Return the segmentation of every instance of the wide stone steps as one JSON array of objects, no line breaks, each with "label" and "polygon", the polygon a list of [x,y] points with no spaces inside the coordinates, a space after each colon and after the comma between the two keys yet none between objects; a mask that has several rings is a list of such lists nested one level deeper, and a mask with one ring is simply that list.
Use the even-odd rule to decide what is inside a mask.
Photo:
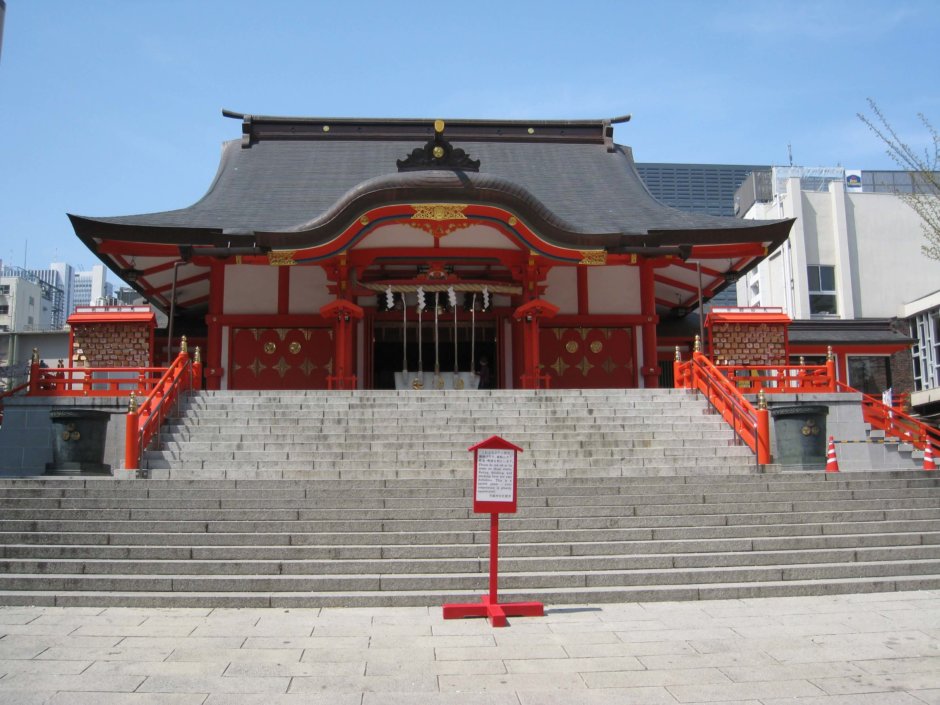
[{"label": "wide stone steps", "polygon": [[[472,513],[469,479],[454,480],[284,481],[135,480],[10,480],[0,482],[0,604],[198,606],[436,605],[456,601],[476,601],[486,588],[489,548],[489,517]],[[519,482],[519,513],[502,517],[500,531],[500,594],[506,599],[539,599],[551,604],[629,600],[718,598],[940,588],[940,480],[920,472],[736,475],[707,480],[695,474],[666,479],[648,477],[531,479]]]},{"label": "wide stone steps", "polygon": [[709,413],[705,400],[683,390],[578,390],[532,391],[493,390],[477,392],[358,391],[354,392],[201,392],[184,402],[180,416],[164,426],[153,448],[143,456],[149,478],[280,479],[457,478],[469,469],[468,447],[494,434],[505,437],[524,448],[519,471],[522,477],[579,477],[637,475],[672,475],[693,470],[705,476],[750,470],[754,463],[753,452],[736,442],[734,433],[721,418]]}]

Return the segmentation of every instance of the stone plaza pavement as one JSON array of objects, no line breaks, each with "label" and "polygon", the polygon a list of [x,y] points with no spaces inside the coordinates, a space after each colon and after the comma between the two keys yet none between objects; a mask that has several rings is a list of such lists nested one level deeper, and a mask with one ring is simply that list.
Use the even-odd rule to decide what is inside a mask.
[{"label": "stone plaza pavement", "polygon": [[350,609],[165,609],[0,607],[0,705],[393,705],[400,704],[507,705],[720,703],[727,705],[940,705],[940,590],[817,597],[772,598],[672,603],[635,603],[548,607],[544,618],[514,618],[508,628],[492,629],[485,620],[442,620],[440,608]]}]

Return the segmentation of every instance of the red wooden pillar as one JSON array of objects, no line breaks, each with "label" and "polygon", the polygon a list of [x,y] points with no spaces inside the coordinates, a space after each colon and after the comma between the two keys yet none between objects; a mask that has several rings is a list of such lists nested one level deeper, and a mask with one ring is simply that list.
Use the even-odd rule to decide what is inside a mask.
[{"label": "red wooden pillar", "polygon": [[364,311],[361,307],[350,301],[343,299],[337,299],[321,308],[320,313],[323,317],[334,321],[334,361],[333,374],[327,378],[328,389],[356,389],[356,377],[353,373],[354,368],[353,359],[353,337],[354,321],[364,318]]},{"label": "red wooden pillar", "polygon": [[539,320],[544,319],[551,319],[558,313],[558,307],[546,301],[539,299],[534,299],[518,307],[514,313],[514,318],[523,323],[523,331],[524,367],[521,379],[523,389],[536,389],[548,386],[548,375],[540,375],[539,340]]},{"label": "red wooden pillar", "polygon": [[656,330],[658,319],[656,314],[654,270],[653,262],[647,259],[640,262],[640,278],[641,312],[643,320],[641,325],[643,343],[640,370],[645,389],[658,387],[659,371],[657,349],[657,335]]},{"label": "red wooden pillar", "polygon": [[210,266],[210,280],[209,311],[206,317],[207,329],[207,348],[206,352],[207,364],[205,370],[206,388],[210,390],[217,390],[221,388],[221,378],[223,373],[222,362],[222,323],[225,277],[225,264],[220,262],[213,262]]}]

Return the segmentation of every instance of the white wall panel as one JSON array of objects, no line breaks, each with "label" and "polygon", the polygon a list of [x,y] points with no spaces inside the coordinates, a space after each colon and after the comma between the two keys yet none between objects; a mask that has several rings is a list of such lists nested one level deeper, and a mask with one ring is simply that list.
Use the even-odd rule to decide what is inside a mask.
[{"label": "white wall panel", "polygon": [[223,313],[227,315],[238,314],[255,314],[260,313],[273,314],[277,313],[278,279],[278,268],[271,266],[247,265],[232,265],[225,268],[225,287],[223,303]]},{"label": "white wall panel", "polygon": [[292,266],[290,272],[289,301],[289,314],[317,314],[320,308],[330,302],[334,298],[329,292],[326,272],[319,266]]},{"label": "white wall panel", "polygon": [[588,293],[590,314],[641,314],[641,305],[639,268],[627,266],[588,267]]}]

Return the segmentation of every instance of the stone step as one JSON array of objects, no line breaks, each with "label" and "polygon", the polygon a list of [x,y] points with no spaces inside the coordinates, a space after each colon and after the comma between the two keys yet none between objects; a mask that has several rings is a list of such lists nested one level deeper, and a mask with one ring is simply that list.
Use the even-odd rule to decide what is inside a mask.
[{"label": "stone step", "polygon": [[[173,559],[137,558],[133,560],[109,558],[7,558],[0,560],[0,573],[11,575],[80,575],[267,576],[290,576],[448,574],[475,574],[488,572],[488,557],[481,551],[481,555],[456,556],[354,557],[311,557],[284,559],[258,558],[234,560],[226,558],[214,559],[199,555]],[[635,553],[604,553],[600,554],[517,556],[502,554],[500,560],[500,572],[505,575],[516,573],[626,572],[695,569],[755,568],[847,564],[866,565],[866,571],[874,570],[871,566],[907,561],[916,562],[919,572],[936,572],[936,568],[926,569],[927,564],[940,562],[940,545],[921,546],[893,546],[889,548],[809,549],[783,551],[755,551],[684,554]]]},{"label": "stone step", "polygon": [[[196,608],[284,608],[436,606],[447,603],[478,603],[486,588],[481,585],[468,590],[414,591],[347,591],[310,594],[287,592],[192,592],[176,591],[126,592],[111,590],[106,592],[84,591],[0,591],[0,604],[72,607],[99,607],[106,605],[117,607]],[[501,601],[543,601],[548,605],[651,601],[704,600],[891,592],[906,590],[934,590],[940,587],[938,575],[911,575],[899,576],[798,581],[788,580],[739,583],[596,587],[592,588],[556,588],[549,593],[524,589],[500,588]]]},{"label": "stone step", "polygon": [[[325,545],[269,542],[263,545],[200,545],[193,541],[191,545],[142,545],[123,543],[120,535],[114,535],[99,543],[87,534],[0,534],[0,558],[44,560],[57,559],[253,561],[401,559],[417,560],[424,559],[488,558],[489,546],[484,543],[395,544],[343,544]],[[794,536],[759,538],[731,538],[668,540],[598,541],[526,543],[505,542],[500,547],[500,557],[634,556],[682,554],[675,561],[698,560],[697,556],[737,555],[743,560],[761,551],[769,557],[788,552],[788,562],[806,562],[801,558],[813,559],[825,551],[848,554],[877,551],[911,550],[925,548],[935,550],[940,544],[940,531],[898,533]],[[885,553],[888,558],[901,554]]]},{"label": "stone step", "polygon": [[[47,591],[76,591],[204,592],[246,591],[257,592],[410,591],[472,590],[485,582],[487,573],[482,567],[478,571],[447,573],[395,573],[224,575],[154,574],[86,574],[0,573],[0,590]],[[576,570],[556,570],[515,572],[502,570],[499,584],[506,590],[543,590],[550,594],[557,589],[655,586],[668,585],[847,579],[937,575],[940,586],[940,559],[915,559],[914,560],[767,565],[740,567],[610,569],[590,571]]]},{"label": "stone step", "polygon": [[[199,492],[171,491],[140,494],[108,494],[103,496],[89,491],[80,495],[58,496],[40,497],[31,495],[13,496],[0,489],[9,509],[110,509],[117,498],[121,498],[121,507],[128,509],[373,509],[422,509],[433,496],[435,508],[467,508],[472,493],[468,487],[462,491],[442,489],[401,494],[383,490],[361,491],[351,498],[348,492],[289,492],[273,496],[269,494],[246,498],[244,492]],[[657,494],[586,493],[582,487],[564,495],[537,487],[526,490],[526,495],[518,500],[518,507],[557,507],[608,505],[623,506],[657,504],[712,504],[720,502],[762,502],[825,501],[931,499],[936,495],[928,488],[908,488],[889,491],[883,489],[867,490],[838,489],[809,491],[769,490],[762,492],[696,492]]]}]

